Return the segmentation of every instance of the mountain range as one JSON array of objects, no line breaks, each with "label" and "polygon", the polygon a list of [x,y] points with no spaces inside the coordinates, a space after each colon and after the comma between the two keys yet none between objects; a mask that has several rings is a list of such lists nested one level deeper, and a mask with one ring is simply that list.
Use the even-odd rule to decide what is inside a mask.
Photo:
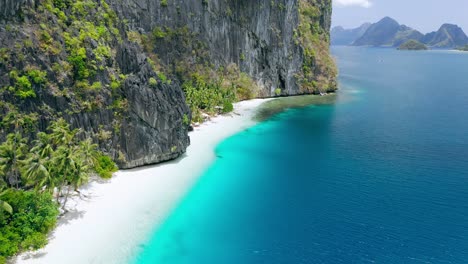
[{"label": "mountain range", "polygon": [[332,45],[374,46],[379,47],[398,47],[402,44],[410,40],[416,40],[426,45],[431,48],[449,49],[464,46],[468,44],[468,38],[464,32],[459,26],[452,24],[444,24],[436,31],[426,34],[424,34],[408,26],[399,24],[397,21],[389,17],[385,17],[378,22],[373,24],[366,23],[355,29],[345,29],[342,27],[336,27],[331,30],[331,41]]},{"label": "mountain range", "polygon": [[332,45],[349,45],[353,44],[354,41],[363,35],[372,24],[370,23],[365,23],[360,26],[360,27],[352,29],[346,29],[340,26],[334,27],[331,32],[331,41]]}]

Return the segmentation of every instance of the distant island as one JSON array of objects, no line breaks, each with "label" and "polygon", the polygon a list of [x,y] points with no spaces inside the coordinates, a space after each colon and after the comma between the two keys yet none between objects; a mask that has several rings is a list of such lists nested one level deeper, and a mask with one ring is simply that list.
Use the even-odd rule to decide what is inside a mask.
[{"label": "distant island", "polygon": [[468,37],[459,26],[452,24],[444,24],[436,31],[426,34],[424,34],[408,26],[399,24],[394,18],[386,17],[373,24],[366,23],[355,29],[345,29],[341,27],[336,27],[331,30],[331,41],[332,45],[374,46],[375,47],[399,47],[411,40],[417,41],[429,48],[442,49],[453,49],[457,47],[462,47],[468,44]]},{"label": "distant island", "polygon": [[397,47],[409,40],[413,39],[417,40],[422,38],[424,36],[420,32],[404,25],[400,25],[398,22],[391,18],[386,17],[378,22],[371,25],[366,32],[353,43],[354,46],[372,46],[393,47]]},{"label": "distant island", "polygon": [[460,47],[456,48],[456,50],[463,51],[468,51],[468,45],[467,45]]},{"label": "distant island", "polygon": [[412,40],[409,40],[398,47],[398,50],[428,50],[428,47],[424,44],[416,40],[410,39]]}]

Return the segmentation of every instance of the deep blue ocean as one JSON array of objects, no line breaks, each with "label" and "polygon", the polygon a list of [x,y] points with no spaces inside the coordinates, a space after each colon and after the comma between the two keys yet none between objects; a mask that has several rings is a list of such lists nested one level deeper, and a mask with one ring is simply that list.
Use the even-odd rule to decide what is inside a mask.
[{"label": "deep blue ocean", "polygon": [[216,149],[217,159],[167,220],[155,233],[135,262],[139,264],[159,263],[163,264],[338,263],[468,263],[468,53],[445,51],[410,52],[387,49],[344,47],[332,47],[340,72],[340,90],[335,101],[330,104],[291,109],[276,115],[243,132],[225,140]]}]

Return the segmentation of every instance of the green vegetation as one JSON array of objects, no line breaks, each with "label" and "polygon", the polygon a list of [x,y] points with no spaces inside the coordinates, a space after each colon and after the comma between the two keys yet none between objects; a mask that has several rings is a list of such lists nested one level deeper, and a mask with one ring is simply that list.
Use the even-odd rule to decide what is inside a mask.
[{"label": "green vegetation", "polygon": [[164,73],[160,72],[157,74],[159,79],[160,79],[162,83],[165,83],[170,84],[171,82],[172,81],[168,79]]},{"label": "green vegetation", "polygon": [[190,106],[193,115],[192,120],[195,122],[202,122],[203,120],[202,112],[213,114],[221,112],[228,112],[224,110],[224,106],[234,101],[235,97],[233,90],[224,88],[221,83],[209,81],[203,76],[194,73],[193,79],[184,83],[182,87],[186,95],[187,104]]},{"label": "green vegetation", "polygon": [[[54,26],[46,21],[40,24],[40,34],[39,38],[43,51],[66,57],[54,67],[55,75],[62,76],[55,85],[66,90],[70,84],[67,80],[71,80],[71,90],[77,93],[78,105],[75,111],[84,110],[89,111],[102,106],[95,96],[96,101],[89,101],[87,96],[92,95],[104,88],[109,87],[114,90],[120,87],[119,69],[110,65],[109,60],[115,52],[111,47],[122,40],[121,34],[118,28],[120,22],[115,13],[104,0],[44,0],[38,8],[36,18],[41,19],[54,15],[59,22]],[[105,76],[104,80],[111,80],[110,84],[96,82],[96,76]],[[58,36],[62,41],[54,41]]]},{"label": "green vegetation", "polygon": [[185,114],[183,116],[183,124],[187,126],[191,125],[190,124],[190,120],[189,117]]},{"label": "green vegetation", "polygon": [[[0,176],[7,187],[19,189],[24,188],[30,189],[32,187],[39,191],[44,191],[52,193],[58,191],[57,200],[62,190],[66,188],[68,192],[72,186],[75,190],[81,185],[86,182],[92,172],[107,176],[116,170],[115,164],[106,156],[97,150],[97,145],[92,143],[91,139],[79,140],[79,130],[71,130],[69,125],[62,118],[52,122],[48,129],[48,133],[42,132],[37,133],[35,140],[29,141],[19,132],[8,135],[6,141],[0,145]],[[4,118],[4,124],[9,122]],[[66,198],[63,205],[65,207]]]},{"label": "green vegetation", "polygon": [[2,120],[1,124],[2,128],[15,128],[15,133],[8,134],[7,138],[0,146],[0,230],[0,256],[4,258],[11,256],[22,250],[37,249],[45,245],[48,232],[52,229],[55,224],[59,205],[65,210],[67,201],[71,193],[88,181],[90,175],[95,173],[104,178],[110,178],[117,168],[113,161],[97,149],[97,145],[92,143],[91,139],[79,140],[80,130],[71,130],[65,120],[61,118],[51,123],[46,132],[38,132],[33,140],[23,137],[34,130],[35,123],[38,118],[34,115],[24,115],[11,110]]},{"label": "green vegetation", "polygon": [[36,84],[40,85],[42,84],[46,84],[47,80],[47,72],[32,68],[28,68],[26,71],[26,74],[33,83]]},{"label": "green vegetation", "polygon": [[149,80],[149,85],[154,88],[157,86],[157,80],[155,78],[151,77]]},{"label": "green vegetation", "polygon": [[105,179],[108,179],[112,177],[112,173],[116,172],[118,169],[116,165],[112,160],[111,158],[105,155],[98,155],[98,156],[94,165],[95,172],[96,171],[99,175],[99,176]]},{"label": "green vegetation", "polygon": [[280,90],[282,89],[279,88],[275,89],[275,94],[276,96],[280,96],[282,91]]},{"label": "green vegetation", "polygon": [[47,72],[43,71],[32,68],[28,68],[20,75],[18,71],[14,70],[10,71],[9,76],[13,85],[9,87],[9,91],[14,93],[17,96],[22,99],[31,98],[35,98],[36,94],[33,88],[33,85],[40,87],[47,83]]},{"label": "green vegetation", "polygon": [[427,46],[420,42],[416,40],[410,39],[412,40],[409,40],[398,47],[398,50],[427,50],[428,48]]},{"label": "green vegetation", "polygon": [[[111,49],[107,43],[113,38],[120,39],[119,30],[115,27],[117,22],[117,16],[109,7],[105,1],[97,1],[99,4],[95,1],[85,0],[80,1],[73,1],[62,3],[59,6],[65,5],[66,7],[71,8],[71,19],[66,19],[60,23],[66,25],[71,20],[71,27],[67,29],[63,35],[65,39],[66,49],[69,52],[68,61],[73,67],[73,73],[76,80],[83,80],[92,77],[99,71],[101,65],[105,64],[105,59],[111,57]],[[84,45],[92,40],[97,44],[90,55]],[[56,14],[61,12],[56,9],[51,9]]]},{"label": "green vegetation", "polygon": [[243,61],[246,59],[245,55],[246,54],[242,53],[240,55],[240,60]]},{"label": "green vegetation", "polygon": [[[5,184],[2,180],[0,183],[0,214],[4,214],[2,213],[5,212],[12,214],[13,210],[10,204],[7,202],[2,199],[4,199],[3,197],[7,192],[8,191],[3,191],[4,187],[5,189]],[[0,180],[1,181],[1,178]]]},{"label": "green vegetation", "polygon": [[[7,24],[1,36],[12,36],[11,46],[5,41],[5,47],[0,48],[0,98],[8,100],[0,101],[0,131],[0,194],[0,260],[25,249],[40,247],[45,244],[45,236],[55,223],[58,207],[66,208],[68,198],[94,174],[108,179],[117,168],[112,159],[98,150],[97,142],[108,147],[105,141],[120,142],[121,124],[129,115],[125,114],[130,104],[122,87],[129,87],[135,78],[145,79],[139,75],[131,77],[133,70],[122,66],[121,56],[117,59],[117,47],[128,39],[143,48],[154,71],[147,77],[148,85],[157,91],[170,89],[171,82],[181,83],[191,112],[183,115],[182,122],[187,127],[192,122],[203,122],[206,116],[234,111],[233,102],[250,99],[258,95],[257,83],[235,63],[224,67],[212,61],[208,44],[186,26],[172,28],[165,26],[156,27],[148,34],[132,31],[125,20],[120,20],[105,0],[42,0],[23,7],[18,18]],[[300,26],[297,30],[295,40],[303,49],[305,56],[302,66],[303,71],[297,77],[305,92],[334,89],[333,77],[336,72],[333,61],[328,54],[328,37],[321,18],[321,12],[332,13],[320,1],[300,0]],[[102,118],[113,121],[88,131],[74,130],[59,116],[92,124],[100,123],[93,119],[100,109],[106,110]],[[243,28],[247,25],[247,17],[235,14],[229,7],[224,12]],[[235,60],[243,66],[252,59],[250,52],[238,49]],[[168,8],[179,8],[172,2],[161,0],[160,5],[172,13]],[[112,144],[119,161],[125,161],[126,155]],[[273,1],[272,6],[282,11],[287,11],[284,4]],[[170,152],[181,152],[175,143]],[[206,11],[213,11],[208,8],[209,1],[203,0]],[[284,91],[276,88],[275,93],[279,97]],[[130,76],[126,84],[124,72]],[[175,51],[180,59],[174,60]],[[14,105],[6,103],[11,98]],[[195,14],[185,14],[191,18]],[[316,76],[332,76],[328,78]]]},{"label": "green vegetation", "polygon": [[233,111],[234,109],[233,103],[229,101],[225,100],[227,101],[224,101],[222,111],[224,113],[228,113]]},{"label": "green vegetation", "polygon": [[47,234],[54,228],[58,214],[57,204],[54,202],[50,193],[18,190],[10,190],[4,194],[2,198],[6,201],[14,208],[12,214],[4,214],[0,213],[0,263],[4,263],[7,256],[12,256],[22,251],[39,249],[47,244]]},{"label": "green vegetation", "polygon": [[302,73],[296,76],[300,82],[302,91],[305,92],[320,93],[335,90],[337,85],[335,79],[337,72],[336,66],[329,52],[329,37],[328,32],[323,29],[320,24],[320,16],[321,14],[320,5],[324,5],[328,8],[327,12],[331,14],[331,5],[326,1],[320,4],[317,1],[299,0],[299,15],[300,21],[299,26],[295,34],[297,43],[301,45],[304,51],[304,59],[302,69]]},{"label": "green vegetation", "polygon": [[[23,250],[36,249],[46,244],[46,235],[55,223],[59,206],[66,209],[68,197],[93,175],[110,178],[117,168],[111,158],[102,153],[94,142],[109,140],[112,136],[112,127],[118,132],[128,104],[120,89],[125,78],[115,61],[115,48],[121,40],[122,35],[118,28],[124,27],[105,0],[42,0],[33,5],[24,5],[21,21],[8,23],[10,35],[14,40],[10,46],[0,48],[0,159],[0,263],[5,262],[6,258]],[[109,130],[99,134],[74,130],[59,116],[69,116],[86,111],[92,111],[107,106],[114,111],[114,122],[105,128]],[[46,102],[38,102],[40,97],[51,100],[52,95],[56,97],[62,109],[55,108]]]},{"label": "green vegetation", "polygon": [[[256,83],[245,73],[241,72],[236,64],[232,64],[225,67],[221,67],[217,68],[209,62],[206,44],[198,40],[196,36],[186,27],[174,28],[162,27],[155,27],[148,36],[140,35],[136,32],[129,33],[132,37],[133,41],[137,43],[141,43],[152,59],[155,69],[158,73],[158,79],[163,83],[171,83],[164,73],[158,69],[162,68],[166,69],[166,73],[176,78],[183,84],[182,87],[185,93],[187,103],[192,110],[192,122],[203,122],[204,116],[231,112],[233,109],[233,103],[237,101],[250,99],[256,97],[258,88]],[[153,51],[158,51],[159,54],[171,52],[158,50],[161,47],[173,47],[174,50],[184,51],[186,60],[179,60],[166,63],[172,63],[172,65],[161,65],[164,60],[155,55]],[[152,86],[156,85],[156,81],[151,78],[148,83]],[[241,52],[240,59],[245,61],[245,55]]]},{"label": "green vegetation", "polygon": [[155,27],[152,33],[153,37],[157,39],[162,39],[167,37],[165,36],[169,35],[159,27]]},{"label": "green vegetation", "polygon": [[78,80],[82,80],[86,79],[92,75],[89,70],[87,66],[87,60],[86,49],[84,48],[79,48],[75,50],[72,50],[70,56],[68,57],[68,61],[72,66],[74,70],[74,77]]},{"label": "green vegetation", "polygon": [[[0,66],[3,70],[0,77],[3,81],[0,86],[0,96],[14,96],[23,101],[37,100],[40,95],[52,95],[58,97],[65,97],[70,104],[67,111],[68,115],[84,111],[91,112],[104,107],[104,103],[110,104],[121,97],[121,93],[118,89],[121,85],[122,81],[120,69],[115,62],[116,47],[125,35],[118,29],[126,27],[105,0],[42,0],[33,6],[25,5],[22,15],[28,22],[24,25],[31,28],[26,32],[21,32],[24,22],[8,23],[10,36],[15,39],[14,43],[7,47],[0,48]],[[125,109],[116,109],[121,117]],[[53,109],[49,109],[46,114],[56,114]]]},{"label": "green vegetation", "polygon": [[468,45],[465,46],[457,48],[457,50],[462,51],[468,51]]},{"label": "green vegetation", "polygon": [[235,64],[231,64],[226,69],[222,68],[216,71],[203,67],[199,67],[196,72],[191,74],[189,79],[185,81],[182,87],[186,95],[186,100],[192,112],[192,120],[195,122],[203,122],[204,119],[203,114],[212,115],[220,113],[228,113],[234,110],[233,103],[237,101],[250,99],[256,96],[257,85],[247,74],[240,72]]}]

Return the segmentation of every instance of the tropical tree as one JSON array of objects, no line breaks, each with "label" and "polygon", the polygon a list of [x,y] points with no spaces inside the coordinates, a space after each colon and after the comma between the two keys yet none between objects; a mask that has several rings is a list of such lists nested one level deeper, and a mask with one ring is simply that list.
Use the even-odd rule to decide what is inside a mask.
[{"label": "tropical tree", "polygon": [[4,189],[6,184],[0,179],[0,214],[2,214],[4,210],[5,211],[11,214],[13,213],[13,209],[10,204],[2,200],[2,196],[4,196],[5,195],[7,191],[2,190]]},{"label": "tropical tree", "polygon": [[101,153],[98,149],[98,145],[97,144],[93,144],[91,139],[89,138],[79,143],[79,153],[82,157],[84,164],[88,165],[90,168],[95,166],[97,164],[98,160],[98,159],[101,155]]},{"label": "tropical tree", "polygon": [[18,130],[22,128],[25,124],[25,120],[23,119],[21,114],[18,111],[14,110],[15,111],[10,111],[3,117],[2,122],[3,126],[10,127],[12,127],[16,132],[20,132]]},{"label": "tropical tree", "polygon": [[21,161],[25,158],[26,148],[26,141],[22,137],[20,133],[15,133],[7,135],[7,140],[2,144],[0,146],[0,175],[5,181],[9,187],[13,186],[19,187],[20,179],[20,173]]},{"label": "tropical tree", "polygon": [[38,114],[36,113],[32,113],[26,114],[18,112],[18,109],[14,108],[9,110],[7,114],[2,118],[1,125],[9,130],[11,129],[16,132],[25,133],[29,133],[35,130],[37,126]]},{"label": "tropical tree", "polygon": [[49,133],[39,132],[36,138],[31,145],[30,153],[26,155],[27,151],[26,140],[23,139],[20,133],[10,134],[5,142],[0,147],[0,178],[4,182],[6,187],[12,187],[15,183],[17,189],[22,180],[28,186],[32,186],[37,191],[47,191],[52,194],[57,190],[56,197],[58,203],[63,191],[65,191],[65,198],[61,204],[64,209],[71,191],[78,191],[78,187],[87,182],[90,174],[94,171],[103,177],[111,174],[116,168],[111,159],[98,150],[98,145],[93,143],[90,138],[83,141],[77,140],[77,135],[81,130],[71,130],[69,125],[62,117],[56,121],[52,122],[48,129]]},{"label": "tropical tree", "polygon": [[84,165],[77,147],[72,147],[60,146],[56,151],[52,159],[52,169],[53,177],[58,179],[59,184],[58,188],[60,193],[63,187],[66,187],[67,189],[62,207],[64,209],[66,205],[70,192],[70,185],[76,186],[85,181],[87,176],[87,169]]},{"label": "tropical tree", "polygon": [[82,156],[78,156],[76,157],[75,158],[75,171],[70,180],[70,184],[71,184],[75,191],[79,193],[78,188],[82,185],[88,182],[90,173],[91,172],[90,165],[83,161]]},{"label": "tropical tree", "polygon": [[53,193],[54,188],[56,187],[57,181],[49,171],[50,161],[49,157],[43,157],[39,154],[33,152],[28,159],[25,160],[22,165],[22,176],[26,179],[28,183],[34,185],[36,190],[40,190],[45,189]]},{"label": "tropical tree", "polygon": [[43,132],[39,132],[37,135],[37,139],[33,142],[34,146],[32,147],[31,152],[35,153],[42,158],[50,158],[53,153],[54,150],[51,144],[51,140],[49,135]]},{"label": "tropical tree", "polygon": [[33,141],[33,145],[27,159],[22,162],[22,176],[26,179],[28,183],[34,185],[36,190],[40,190],[44,189],[50,191],[52,194],[57,184],[57,181],[49,171],[51,164],[51,158],[54,154],[54,150],[50,142],[50,138],[48,134],[41,132],[37,133],[37,139]]},{"label": "tropical tree", "polygon": [[56,121],[51,123],[50,127],[49,125],[49,130],[51,131],[50,135],[50,139],[51,141],[56,147],[61,146],[70,146],[74,143],[75,139],[75,137],[80,130],[77,129],[73,130],[70,129],[70,125],[62,118],[60,118]]}]

